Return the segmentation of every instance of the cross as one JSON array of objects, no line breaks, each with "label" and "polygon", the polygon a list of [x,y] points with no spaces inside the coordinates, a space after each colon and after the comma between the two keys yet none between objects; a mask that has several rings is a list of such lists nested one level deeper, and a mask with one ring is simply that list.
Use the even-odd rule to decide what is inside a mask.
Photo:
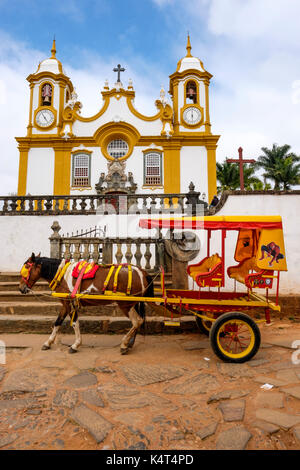
[{"label": "cross", "polygon": [[229,163],[237,163],[239,164],[240,178],[240,189],[243,190],[244,190],[244,170],[243,165],[246,163],[255,163],[255,160],[253,159],[243,159],[243,151],[242,147],[239,147],[238,151],[239,155],[239,158],[237,159],[227,159],[225,160]]},{"label": "cross", "polygon": [[113,69],[114,72],[118,72],[118,77],[117,82],[121,83],[120,76],[120,72],[126,71],[125,70],[125,68],[121,68],[120,64],[118,64],[116,68]]}]

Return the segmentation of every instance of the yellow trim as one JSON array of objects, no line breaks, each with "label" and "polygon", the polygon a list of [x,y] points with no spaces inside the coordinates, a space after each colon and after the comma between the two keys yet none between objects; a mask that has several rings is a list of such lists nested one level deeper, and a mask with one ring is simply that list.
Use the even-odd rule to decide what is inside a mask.
[{"label": "yellow trim", "polygon": [[[251,352],[254,346],[255,342],[255,337],[254,332],[252,328],[249,324],[242,320],[237,320],[233,319],[233,320],[226,321],[219,330],[217,334],[217,343],[220,350],[224,355],[230,358],[236,359],[245,357],[246,356]],[[224,332],[225,331],[225,327],[227,324],[231,324],[233,323],[242,324],[246,326],[250,332],[250,342],[247,348],[243,351],[237,354],[234,354],[231,350],[231,352],[228,351],[223,348],[220,342],[220,333]]]},{"label": "yellow trim", "polygon": [[168,146],[170,145],[164,147],[163,159],[164,175],[163,173],[164,189],[164,193],[180,193],[180,147],[176,146]]},{"label": "yellow trim", "polygon": [[209,202],[209,205],[213,198],[217,193],[217,185],[216,164],[216,146],[212,146],[206,145],[207,153],[207,168],[208,190],[208,204]]},{"label": "yellow trim", "polygon": [[105,290],[107,286],[112,275],[115,268],[115,267],[113,264],[110,268],[109,272],[104,282],[103,286],[103,290]]},{"label": "yellow trim", "polygon": [[29,148],[27,147],[28,148],[21,147],[23,148],[18,148],[20,149],[19,162],[19,166],[18,187],[18,195],[21,196],[25,196],[26,194],[27,177],[28,165],[28,154]]},{"label": "yellow trim", "polygon": [[30,86],[30,97],[29,114],[29,123],[27,127],[27,135],[30,136],[32,135],[32,129],[33,125],[32,120],[33,99],[34,84],[31,83]]},{"label": "yellow trim", "polygon": [[[59,148],[55,148],[54,174],[54,180],[53,195],[69,195],[70,193],[71,164],[71,153],[69,149],[61,145]],[[63,203],[63,201],[60,201],[60,208]]]},{"label": "yellow trim", "polygon": [[205,108],[206,112],[205,127],[205,132],[210,133],[211,133],[210,110],[209,112],[209,80],[207,79],[204,80],[205,92]]},{"label": "yellow trim", "polygon": [[159,220],[182,221],[194,221],[199,222],[203,221],[212,222],[259,222],[257,223],[263,222],[267,223],[282,222],[281,216],[253,216],[249,215],[243,216],[237,215],[239,216],[197,216],[175,217],[160,217]]},{"label": "yellow trim", "polygon": [[[34,126],[40,130],[43,131],[48,131],[51,129],[52,129],[57,126],[57,113],[56,109],[52,106],[39,106],[34,112]],[[53,113],[54,117],[53,123],[51,125],[43,127],[38,124],[36,118],[37,114],[41,111],[46,111],[44,110],[49,110]]]},{"label": "yellow trim", "polygon": [[125,160],[131,155],[134,148],[140,137],[140,135],[136,128],[131,125],[127,123],[119,122],[120,123],[109,122],[98,129],[93,136],[95,141],[101,146],[101,151],[104,156],[107,160],[114,161],[115,159],[108,154],[107,147],[111,140],[120,139],[125,140],[128,145],[128,151],[126,155],[118,159],[120,161]]},{"label": "yellow trim", "polygon": [[157,114],[153,116],[146,116],[137,111],[134,107],[132,102],[132,98],[131,97],[127,97],[127,105],[132,114],[142,120],[147,121],[154,121],[160,119],[160,118],[162,115],[163,111],[163,107],[159,110]]}]

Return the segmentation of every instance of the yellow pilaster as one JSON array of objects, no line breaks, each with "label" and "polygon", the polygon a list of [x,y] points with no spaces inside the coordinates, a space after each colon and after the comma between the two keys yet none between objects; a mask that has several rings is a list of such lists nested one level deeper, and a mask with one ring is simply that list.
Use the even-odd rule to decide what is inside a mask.
[{"label": "yellow pilaster", "polygon": [[20,155],[19,158],[19,166],[18,187],[18,195],[21,196],[25,196],[26,194],[27,173],[28,163],[28,155],[29,147],[27,146],[19,146]]},{"label": "yellow pilaster", "polygon": [[32,82],[30,85],[30,97],[29,114],[29,123],[27,127],[27,135],[30,136],[32,135],[32,128],[33,126],[32,119],[33,113],[32,115],[33,97],[34,84]]},{"label": "yellow pilaster", "polygon": [[173,100],[174,120],[174,126],[173,124],[175,134],[179,132],[179,111],[178,98],[179,100],[178,93],[178,80],[174,80],[173,87]]},{"label": "yellow pilaster", "polygon": [[65,89],[65,85],[63,82],[59,82],[59,103],[58,122],[58,135],[62,128],[62,115],[64,108],[64,99]]},{"label": "yellow pilaster", "polygon": [[170,145],[164,146],[164,193],[180,193],[180,149],[181,147],[177,145]]},{"label": "yellow pilaster", "polygon": [[209,205],[213,198],[217,193],[217,186],[216,165],[216,145],[206,145],[207,153],[207,161],[208,183],[208,204],[209,202]]},{"label": "yellow pilaster", "polygon": [[63,146],[55,148],[54,179],[53,195],[70,195],[70,183],[71,161],[71,148]]},{"label": "yellow pilaster", "polygon": [[209,81],[207,78],[204,82],[205,88],[205,99],[206,107],[205,105],[206,110],[205,125],[205,132],[207,133],[211,133],[211,124],[210,120],[209,103]]}]

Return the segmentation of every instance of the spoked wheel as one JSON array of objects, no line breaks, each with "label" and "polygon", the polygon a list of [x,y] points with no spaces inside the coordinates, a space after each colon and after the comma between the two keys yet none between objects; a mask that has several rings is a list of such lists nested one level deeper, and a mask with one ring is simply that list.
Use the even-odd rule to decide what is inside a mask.
[{"label": "spoked wheel", "polygon": [[254,320],[246,314],[239,312],[232,312],[221,315],[213,324],[210,331],[210,340],[212,348],[217,356],[225,362],[242,363],[251,359],[257,352],[260,346],[261,338],[260,331]]},{"label": "spoked wheel", "polygon": [[[196,323],[198,328],[200,332],[208,336],[209,336],[210,330],[213,322],[209,321],[210,320],[205,320],[195,315]],[[212,314],[208,312],[203,312],[205,315],[209,317],[213,315]],[[199,311],[198,313],[200,313]]]}]

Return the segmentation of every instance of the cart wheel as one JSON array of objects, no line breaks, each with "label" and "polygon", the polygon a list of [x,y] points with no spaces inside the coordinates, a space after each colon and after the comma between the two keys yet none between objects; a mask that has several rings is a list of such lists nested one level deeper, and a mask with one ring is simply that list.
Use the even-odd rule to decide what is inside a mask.
[{"label": "cart wheel", "polygon": [[[198,328],[200,332],[208,336],[209,336],[210,331],[212,324],[212,322],[203,319],[195,315],[196,323]],[[207,316],[209,315],[206,311],[205,315]]]},{"label": "cart wheel", "polygon": [[246,314],[239,312],[230,312],[222,315],[214,322],[210,331],[210,341],[212,348],[217,356],[225,362],[242,363],[251,359],[257,352],[259,348],[261,339],[260,331],[254,320]]}]

